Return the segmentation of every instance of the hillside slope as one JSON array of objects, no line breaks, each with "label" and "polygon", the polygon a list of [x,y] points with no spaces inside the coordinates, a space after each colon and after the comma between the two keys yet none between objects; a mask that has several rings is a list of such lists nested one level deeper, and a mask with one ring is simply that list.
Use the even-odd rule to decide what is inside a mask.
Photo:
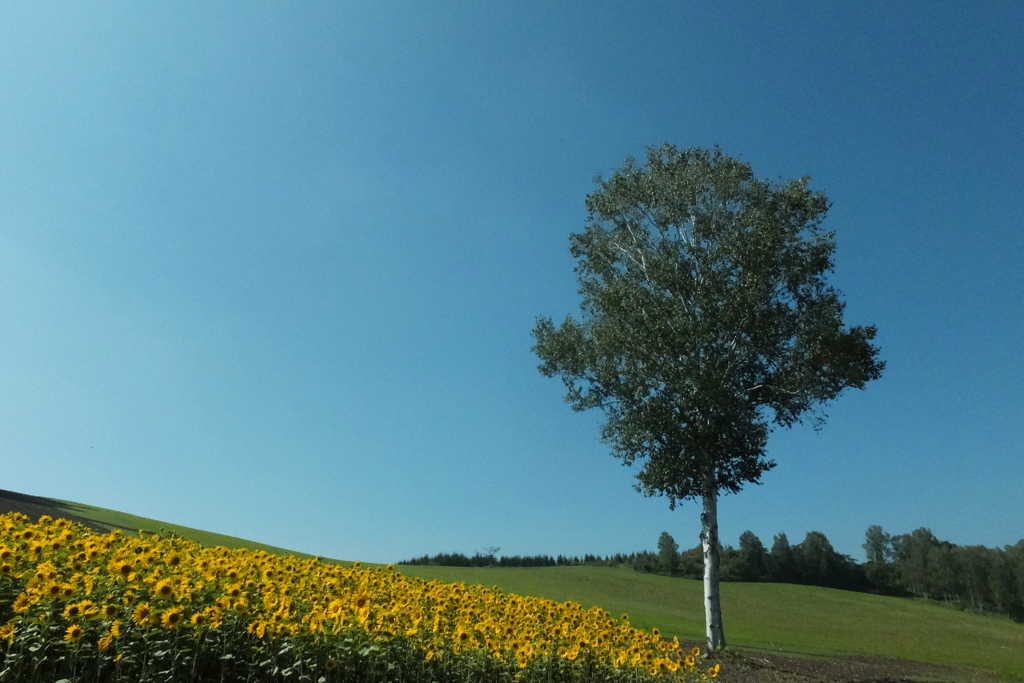
[{"label": "hillside slope", "polygon": [[[721,590],[726,637],[730,647],[779,659],[783,653],[793,676],[777,676],[771,680],[877,680],[853,675],[852,663],[872,658],[875,671],[893,669],[892,681],[901,678],[896,671],[910,660],[944,666],[925,677],[926,667],[915,667],[911,679],[982,683],[993,680],[1024,681],[1024,627],[1000,616],[979,616],[917,601],[808,586],[759,583],[722,583]],[[703,592],[701,582],[639,573],[625,568],[589,567],[501,568],[471,568],[398,565],[397,569],[407,576],[498,587],[505,592],[601,607],[616,617],[626,612],[633,626],[647,629],[656,627],[665,635],[688,641],[704,640]],[[101,532],[120,529],[126,533],[170,531],[206,546],[258,549],[279,555],[311,556],[246,540],[63,500],[33,496],[0,490],[0,514],[12,511],[26,513],[34,522],[42,514],[67,518]],[[795,673],[793,662],[812,661],[816,654],[815,675]],[[838,678],[820,672],[823,655],[834,670],[846,671],[852,677]],[[740,676],[736,682],[762,680],[751,676]],[[733,677],[722,677],[722,683],[728,683]]]},{"label": "hillside slope", "polygon": [[[306,559],[313,557],[309,554],[293,551],[248,540],[151,519],[130,514],[69,501],[0,490],[0,513],[17,512],[25,514],[34,522],[42,515],[48,515],[54,518],[66,518],[102,533],[108,533],[115,529],[134,535],[140,530],[150,533],[157,533],[164,529],[208,547],[223,546],[230,549],[245,548],[281,555],[291,555]],[[337,563],[341,561],[322,557],[321,561]]]}]

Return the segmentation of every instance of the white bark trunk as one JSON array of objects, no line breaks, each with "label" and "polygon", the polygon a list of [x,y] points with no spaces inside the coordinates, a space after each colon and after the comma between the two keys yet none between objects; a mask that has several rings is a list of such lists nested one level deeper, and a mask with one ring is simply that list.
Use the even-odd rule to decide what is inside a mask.
[{"label": "white bark trunk", "polygon": [[703,503],[703,511],[701,515],[702,528],[700,537],[702,541],[704,564],[704,589],[707,643],[709,651],[718,651],[726,646],[722,622],[719,591],[719,577],[720,563],[717,515],[717,490],[714,484],[713,468],[705,476]]}]

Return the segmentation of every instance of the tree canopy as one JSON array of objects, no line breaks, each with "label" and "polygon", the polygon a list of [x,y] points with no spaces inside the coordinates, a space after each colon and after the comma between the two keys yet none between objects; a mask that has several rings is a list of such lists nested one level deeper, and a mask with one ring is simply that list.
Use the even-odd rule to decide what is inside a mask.
[{"label": "tree canopy", "polygon": [[[776,423],[789,427],[814,403],[831,400],[846,387],[862,388],[885,368],[869,341],[877,335],[875,327],[842,328],[843,303],[821,276],[833,266],[834,234],[817,231],[829,207],[824,193],[808,190],[808,176],[779,185],[754,178],[749,166],[716,150],[692,149],[680,151],[668,144],[648,150],[646,167],[640,168],[632,157],[606,181],[597,175],[598,190],[587,196],[588,217],[585,232],[570,236],[570,252],[577,260],[584,322],[567,317],[559,329],[547,318],[539,318],[533,333],[544,376],[561,375],[574,411],[600,407],[609,414],[601,437],[627,465],[645,457],[636,488],[646,495],[666,495],[673,509],[679,500],[706,496],[709,479],[713,488],[735,493],[776,464],[764,456],[769,430],[760,410],[770,406]],[[812,231],[810,241],[800,237],[804,228]]]}]

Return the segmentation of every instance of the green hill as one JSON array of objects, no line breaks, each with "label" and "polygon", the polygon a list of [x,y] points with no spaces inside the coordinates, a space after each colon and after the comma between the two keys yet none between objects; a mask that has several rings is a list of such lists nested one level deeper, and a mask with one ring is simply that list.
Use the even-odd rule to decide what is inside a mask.
[{"label": "green hill", "polygon": [[[730,582],[721,584],[723,616],[728,645],[762,651],[827,655],[875,655],[990,671],[1005,680],[1024,681],[1024,627],[1001,616],[979,616],[920,601],[815,587],[784,584]],[[506,592],[602,607],[615,616],[628,613],[632,625],[642,628],[658,627],[664,635],[699,641],[705,637],[702,582],[639,573],[625,568],[572,566],[533,568],[466,568],[398,565],[397,569],[407,576],[496,586]],[[36,520],[40,514],[69,518],[102,531],[119,528],[127,532],[168,530],[201,544],[264,550],[271,553],[310,556],[241,539],[77,503],[0,491],[0,513],[19,510]],[[954,679],[967,682],[974,676],[966,669]]]},{"label": "green hill", "polygon": [[[149,533],[161,533],[161,528],[208,547],[223,546],[230,549],[246,548],[281,555],[292,555],[306,559],[314,557],[307,554],[221,534],[210,532],[121,512],[58,499],[23,494],[0,490],[0,514],[11,512],[20,512],[27,515],[34,521],[42,515],[48,515],[54,518],[66,518],[105,534],[115,529],[135,536],[139,530]],[[330,558],[320,558],[326,562],[341,562]]]}]

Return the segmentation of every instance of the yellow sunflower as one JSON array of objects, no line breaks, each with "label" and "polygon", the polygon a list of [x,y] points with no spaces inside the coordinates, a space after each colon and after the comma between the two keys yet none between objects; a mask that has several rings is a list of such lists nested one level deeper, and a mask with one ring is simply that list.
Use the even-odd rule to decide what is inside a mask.
[{"label": "yellow sunflower", "polygon": [[163,612],[160,619],[162,627],[169,629],[174,629],[180,624],[184,617],[184,616],[181,610],[177,608],[171,608]]},{"label": "yellow sunflower", "polygon": [[21,593],[15,600],[13,604],[13,608],[15,612],[20,613],[26,611],[34,602],[32,598],[26,593]]},{"label": "yellow sunflower", "polygon": [[223,623],[223,611],[216,607],[208,608],[203,612],[208,615],[210,628],[215,630],[220,628]]},{"label": "yellow sunflower", "polygon": [[130,563],[123,561],[118,563],[116,577],[124,578],[130,582],[134,582],[138,576],[135,571],[135,567]]},{"label": "yellow sunflower", "polygon": [[171,583],[165,580],[159,580],[154,586],[151,592],[153,595],[162,598],[171,598],[175,594]]},{"label": "yellow sunflower", "polygon": [[0,628],[0,640],[5,640],[12,641],[14,636],[14,624],[8,623],[1,627]]},{"label": "yellow sunflower", "polygon": [[64,636],[64,640],[69,643],[76,642],[81,639],[84,634],[83,629],[77,625],[72,625],[67,628]]},{"label": "yellow sunflower", "polygon": [[140,626],[145,626],[152,612],[148,604],[146,603],[141,603],[135,607],[131,614],[131,618],[134,623]]},{"label": "yellow sunflower", "polygon": [[370,601],[370,597],[366,592],[361,592],[353,598],[352,605],[358,610],[362,610],[368,606]]},{"label": "yellow sunflower", "polygon": [[267,624],[262,621],[258,620],[249,624],[247,628],[247,633],[253,634],[262,639],[266,632]]}]

